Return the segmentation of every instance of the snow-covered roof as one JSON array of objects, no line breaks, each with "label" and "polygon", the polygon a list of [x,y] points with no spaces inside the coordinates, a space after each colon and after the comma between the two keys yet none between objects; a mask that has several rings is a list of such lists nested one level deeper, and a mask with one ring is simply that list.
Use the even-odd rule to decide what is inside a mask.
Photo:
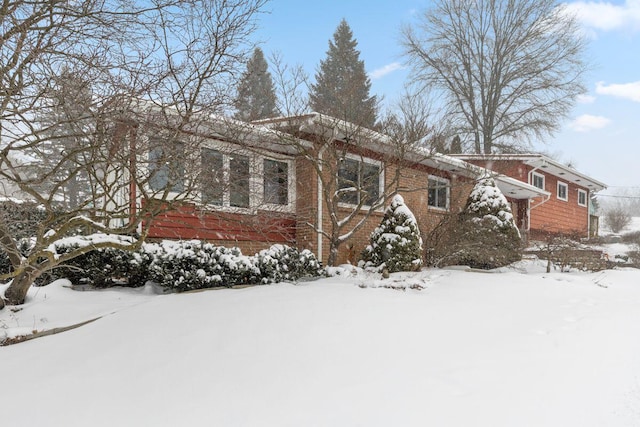
[{"label": "snow-covered roof", "polygon": [[514,199],[528,199],[542,196],[549,197],[551,193],[545,190],[540,189],[532,185],[507,176],[505,175],[500,174],[493,176],[496,184],[503,194],[508,197]]},{"label": "snow-covered roof", "polygon": [[[393,142],[389,136],[361,126],[317,112],[294,116],[265,119],[251,122],[255,125],[262,125],[279,129],[294,129],[305,132],[348,142],[353,138],[368,139],[367,148],[381,154],[392,153],[391,146]],[[475,179],[489,174],[493,176],[498,187],[506,196],[515,199],[525,199],[550,195],[550,193],[528,184],[470,163],[463,159],[439,153],[434,153],[427,149],[418,147],[405,154],[408,160],[450,173]]]},{"label": "snow-covered roof", "polygon": [[580,172],[573,168],[556,161],[542,154],[492,154],[488,155],[478,154],[456,154],[455,157],[463,160],[476,161],[519,161],[534,168],[557,177],[564,181],[570,182],[594,192],[600,191],[606,188],[605,184]]}]

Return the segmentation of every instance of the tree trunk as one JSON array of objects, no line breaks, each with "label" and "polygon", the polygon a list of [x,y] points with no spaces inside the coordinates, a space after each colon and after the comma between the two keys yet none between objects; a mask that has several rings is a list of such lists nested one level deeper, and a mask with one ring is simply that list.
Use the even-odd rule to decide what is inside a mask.
[{"label": "tree trunk", "polygon": [[4,302],[9,305],[19,305],[24,303],[27,293],[29,289],[36,279],[42,273],[33,267],[28,267],[26,270],[15,277],[9,287],[6,289],[4,297]]},{"label": "tree trunk", "polygon": [[332,241],[330,243],[329,256],[327,262],[327,266],[334,266],[337,260],[338,254],[338,248],[340,244],[339,242]]},{"label": "tree trunk", "polygon": [[478,131],[475,131],[474,138],[474,143],[475,153],[477,154],[481,154],[482,152],[481,148],[480,137]]}]

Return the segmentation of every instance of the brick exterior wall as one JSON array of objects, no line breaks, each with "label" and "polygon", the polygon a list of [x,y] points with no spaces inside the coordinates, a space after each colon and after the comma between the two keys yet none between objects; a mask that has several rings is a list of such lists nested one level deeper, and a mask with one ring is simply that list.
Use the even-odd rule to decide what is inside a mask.
[{"label": "brick exterior wall", "polygon": [[314,228],[317,222],[317,212],[316,208],[318,196],[318,188],[315,167],[310,160],[299,157],[296,161],[296,174],[297,178],[296,189],[296,242],[299,249],[307,249],[315,253],[317,252],[317,244],[318,238]]},{"label": "brick exterior wall", "polygon": [[[423,239],[437,226],[444,216],[452,212],[457,213],[463,209],[469,194],[474,184],[473,180],[421,165],[406,165],[399,168],[394,164],[384,164],[385,188],[397,188],[397,192],[403,196],[406,204],[416,217]],[[363,226],[357,230],[349,240],[339,248],[337,264],[350,263],[355,264],[360,258],[361,251],[369,244],[370,234],[380,224],[385,211],[381,209],[370,215]],[[431,175],[445,178],[450,180],[450,202],[449,209],[445,210],[428,206],[428,194],[427,187],[428,179]],[[326,263],[329,253],[329,240],[323,237],[322,261]],[[331,222],[327,214],[328,210],[324,204],[323,229],[330,230]],[[343,231],[347,233],[362,216],[357,216]],[[339,212],[344,215],[348,214],[348,209],[340,209]],[[298,176],[307,176],[313,174],[303,171]],[[397,182],[393,182],[397,176]],[[317,210],[313,213],[317,216]],[[368,153],[373,157],[373,153]]]},{"label": "brick exterior wall", "polygon": [[[282,243],[310,250],[315,254],[319,253],[317,228],[318,214],[317,205],[319,192],[317,169],[312,159],[299,156],[295,159],[296,180],[295,213],[287,214],[265,211],[250,214],[232,213],[222,211],[204,210],[192,205],[183,207],[159,216],[151,223],[149,239],[201,239],[215,244],[235,246],[250,255],[275,243]],[[387,160],[377,153],[361,148],[357,154],[381,162],[385,180],[385,187],[391,191],[395,190],[404,197],[406,203],[416,217],[423,238],[434,229],[445,215],[461,211],[474,184],[474,180],[415,163],[399,167],[397,162]],[[357,262],[363,249],[368,245],[371,233],[380,223],[383,216],[383,209],[372,213],[363,225],[339,249],[337,263]],[[450,180],[449,208],[445,210],[428,206],[428,180],[431,175]],[[331,230],[331,224],[326,203],[323,198],[323,230]],[[322,237],[322,262],[326,264],[329,254],[329,239]],[[336,168],[327,163],[323,170],[325,174],[336,174]],[[362,215],[358,215],[340,234],[349,232]],[[338,212],[339,216],[348,213],[347,209],[341,208]],[[304,135],[305,139],[312,141],[314,135]],[[323,181],[330,182],[331,178]]]}]

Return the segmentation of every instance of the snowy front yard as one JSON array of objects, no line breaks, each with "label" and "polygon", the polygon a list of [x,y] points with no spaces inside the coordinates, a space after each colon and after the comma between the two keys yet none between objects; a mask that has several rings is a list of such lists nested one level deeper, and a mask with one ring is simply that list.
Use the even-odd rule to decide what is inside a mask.
[{"label": "snowy front yard", "polygon": [[[18,312],[0,311],[0,337],[67,325],[101,316],[99,320],[74,330],[0,349],[2,426],[513,426],[640,426],[640,270],[613,270],[596,273],[543,273],[543,266],[521,262],[522,269],[491,274],[448,270],[433,270],[395,275],[384,281],[368,275],[322,279],[318,281],[168,295],[155,295],[150,288],[136,290],[72,291],[60,281],[46,287],[32,289],[28,303]],[[405,291],[360,286],[377,284],[423,286]]]}]

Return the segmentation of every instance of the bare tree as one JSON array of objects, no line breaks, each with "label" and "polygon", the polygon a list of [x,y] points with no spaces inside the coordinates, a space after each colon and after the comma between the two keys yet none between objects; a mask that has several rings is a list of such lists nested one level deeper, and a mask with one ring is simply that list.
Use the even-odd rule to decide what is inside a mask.
[{"label": "bare tree", "polygon": [[390,199],[399,191],[417,191],[427,189],[427,181],[421,189],[414,183],[411,188],[403,188],[403,176],[409,164],[419,162],[433,154],[425,146],[434,128],[428,125],[431,120],[429,107],[415,97],[408,96],[401,101],[397,111],[386,116],[378,131],[373,130],[329,116],[314,113],[301,115],[273,121],[267,120],[262,122],[295,137],[283,139],[282,144],[294,150],[299,162],[313,171],[313,181],[301,185],[317,186],[324,216],[329,223],[320,223],[317,218],[308,217],[304,222],[315,234],[319,234],[327,240],[329,246],[327,264],[334,265],[337,261],[339,249],[355,235],[369,220],[373,214],[389,203]]},{"label": "bare tree", "polygon": [[[30,248],[23,253],[9,216],[0,216],[0,247],[10,259],[11,271],[1,277],[14,279],[3,297],[10,304],[21,304],[34,279],[65,261],[93,249],[104,247],[135,249],[145,239],[151,219],[178,204],[192,200],[201,189],[198,168],[185,172],[185,167],[203,136],[203,125],[231,105],[227,88],[234,84],[239,68],[252,48],[249,37],[255,25],[254,17],[267,0],[157,0],[146,2],[80,0],[75,2],[55,0],[20,0],[0,5],[0,178],[6,197],[11,196],[36,203],[44,218],[32,224]],[[91,96],[81,112],[83,126],[66,126],[78,122],[78,115],[55,114],[45,123],[37,119],[60,107],[60,97],[51,96],[56,80],[65,67],[91,83]],[[61,196],[72,180],[81,176],[88,181],[91,194],[76,201],[74,208],[60,206]],[[36,167],[41,149],[69,139],[84,141],[59,151],[60,158],[43,170]],[[70,241],[76,245],[60,254],[55,247]],[[80,227],[89,233],[82,238],[71,238]],[[65,129],[63,136],[52,130]]]},{"label": "bare tree", "polygon": [[299,64],[292,66],[286,63],[283,58],[281,53],[276,52],[271,55],[270,61],[274,71],[274,84],[277,96],[278,110],[285,116],[294,116],[303,114],[308,111],[308,98],[307,93],[309,86],[309,78],[303,66]]},{"label": "bare tree", "polygon": [[472,141],[475,153],[488,153],[511,150],[533,137],[542,137],[553,132],[568,113],[577,96],[585,91],[581,80],[587,67],[583,59],[585,43],[580,35],[577,20],[554,0],[436,0],[431,8],[425,12],[415,26],[403,28],[403,41],[405,52],[417,82],[442,94],[451,115],[456,119],[454,132]]},{"label": "bare tree", "polygon": [[604,216],[604,221],[607,226],[612,232],[617,234],[630,224],[632,220],[632,217],[629,211],[629,207],[624,205],[623,203],[617,203],[605,209]]}]

